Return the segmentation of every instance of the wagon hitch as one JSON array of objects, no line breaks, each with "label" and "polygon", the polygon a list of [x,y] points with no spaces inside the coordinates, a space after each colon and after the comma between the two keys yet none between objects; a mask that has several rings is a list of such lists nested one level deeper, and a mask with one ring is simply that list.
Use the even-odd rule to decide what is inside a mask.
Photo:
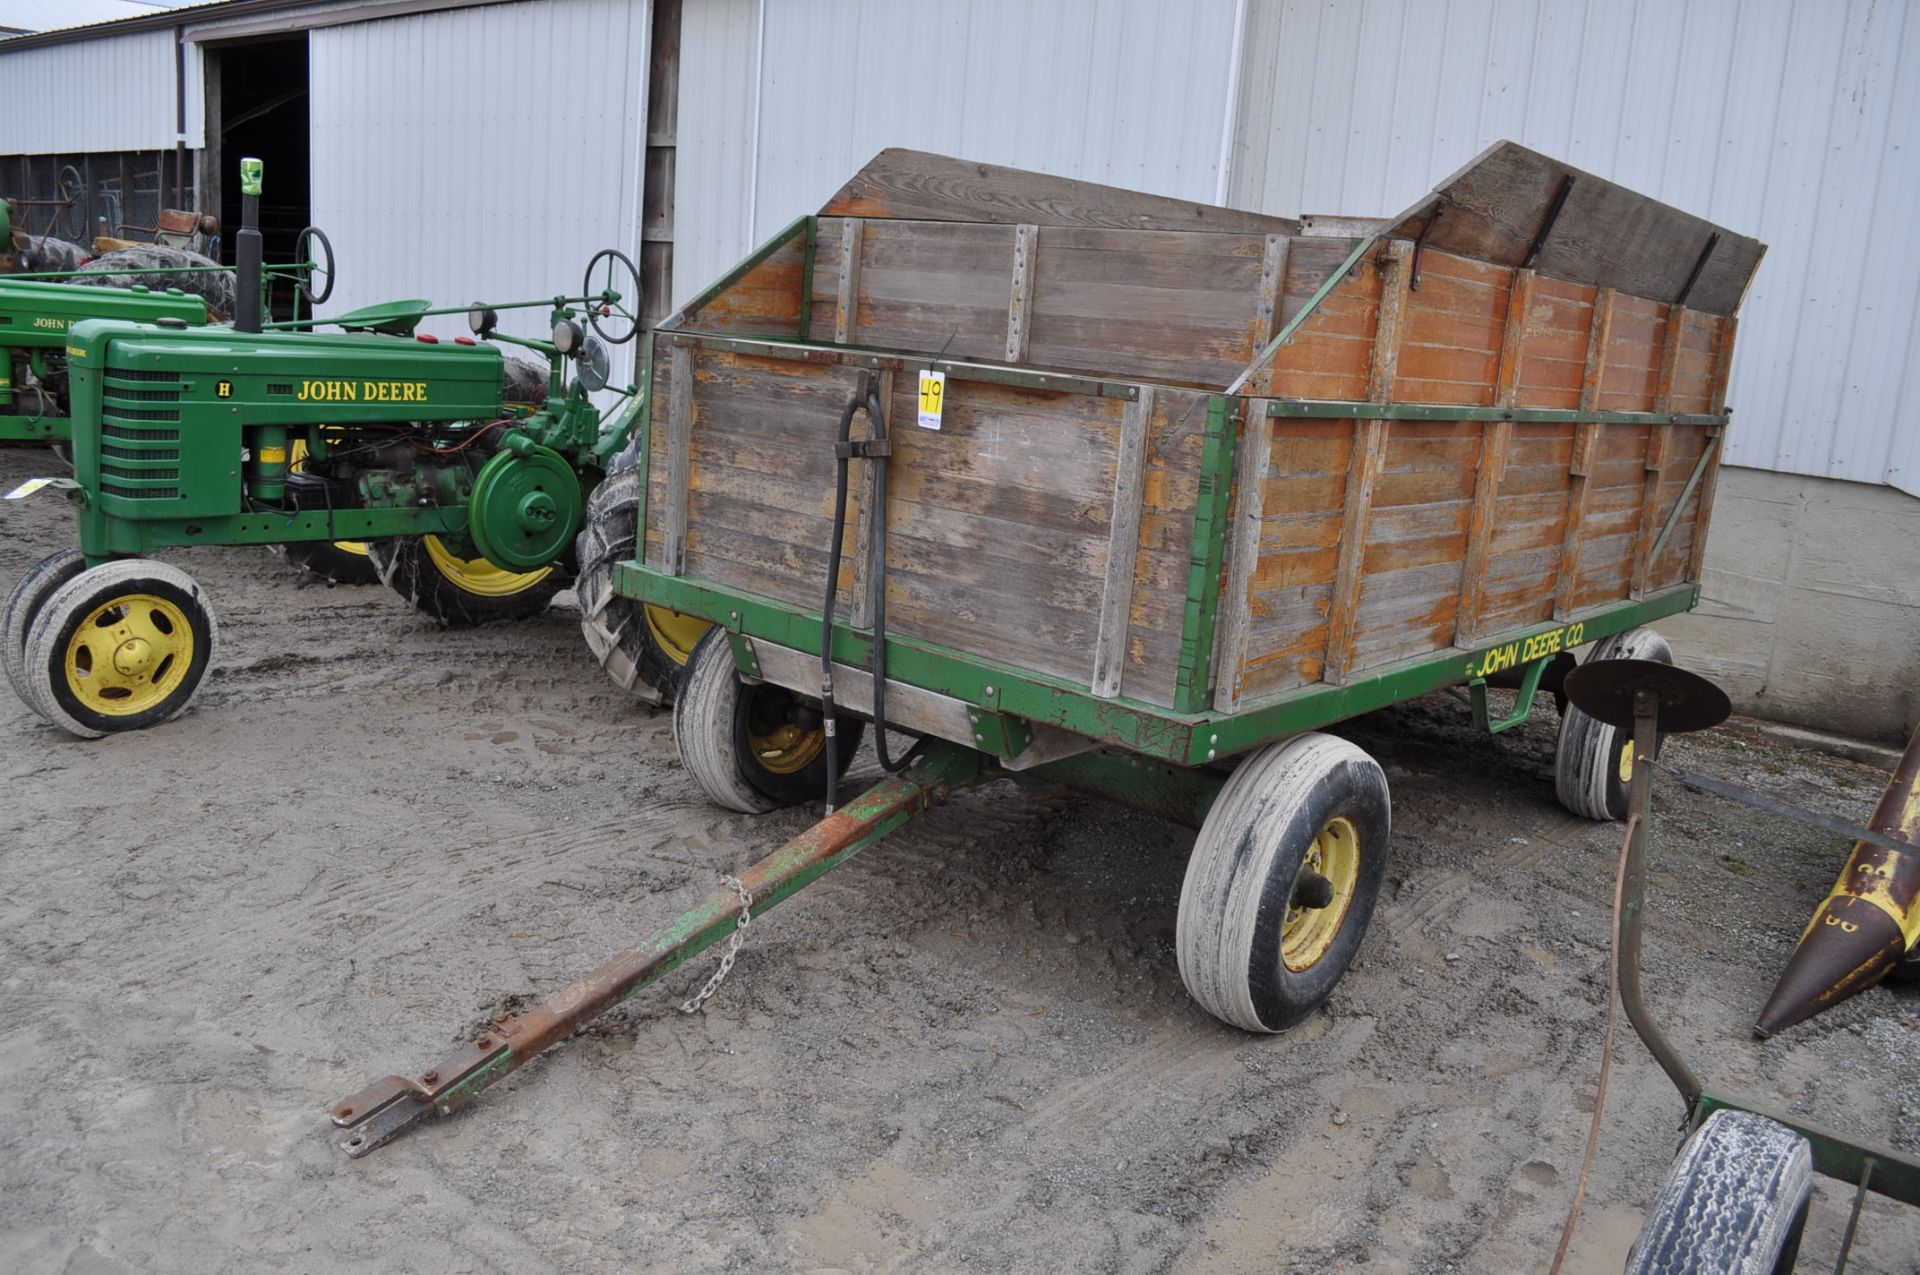
[{"label": "wagon hitch", "polygon": [[982,778],[982,757],[971,750],[945,743],[934,745],[906,772],[887,778],[738,875],[740,893],[729,884],[542,1003],[521,1013],[496,1015],[491,1028],[417,1076],[390,1075],[332,1106],[332,1122],[346,1133],[339,1146],[352,1158],[364,1156],[436,1110],[444,1115],[733,931],[739,923],[741,891],[751,900],[750,913],[756,917],[946,798],[951,790]]}]

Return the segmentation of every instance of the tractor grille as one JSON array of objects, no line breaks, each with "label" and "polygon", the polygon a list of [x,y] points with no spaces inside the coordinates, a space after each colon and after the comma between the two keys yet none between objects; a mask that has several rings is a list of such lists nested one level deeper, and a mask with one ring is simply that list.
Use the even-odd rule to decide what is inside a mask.
[{"label": "tractor grille", "polygon": [[100,489],[103,495],[141,501],[172,500],[180,498],[181,456],[181,401],[183,388],[177,373],[156,369],[107,368],[102,391]]}]

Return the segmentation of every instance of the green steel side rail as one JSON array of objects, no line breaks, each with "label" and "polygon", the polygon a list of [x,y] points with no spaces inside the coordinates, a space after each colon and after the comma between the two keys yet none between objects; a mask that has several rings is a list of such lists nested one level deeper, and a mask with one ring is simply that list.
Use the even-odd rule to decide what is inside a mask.
[{"label": "green steel side rail", "polygon": [[[1307,730],[1316,729],[1417,696],[1551,659],[1561,651],[1692,608],[1699,596],[1699,586],[1684,583],[1634,601],[1601,605],[1562,622],[1531,626],[1469,651],[1455,650],[1368,670],[1346,685],[1314,684],[1252,702],[1236,713],[1183,712],[1122,697],[1096,698],[1087,687],[930,643],[888,634],[886,660],[890,679],[962,700],[986,712],[1061,727],[1095,740],[1177,765],[1195,766]],[[623,595],[709,620],[734,633],[818,656],[822,621],[819,612],[628,562],[615,568],[615,588]],[[832,639],[834,660],[857,667],[869,665],[873,636],[836,620]]]}]

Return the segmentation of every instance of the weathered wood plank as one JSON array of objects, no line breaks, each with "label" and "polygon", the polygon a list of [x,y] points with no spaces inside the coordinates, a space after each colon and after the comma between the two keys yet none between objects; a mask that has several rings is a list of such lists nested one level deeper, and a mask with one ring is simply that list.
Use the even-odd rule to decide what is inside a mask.
[{"label": "weathered wood plank", "polygon": [[[1578,426],[1570,471],[1571,481],[1560,577],[1555,595],[1554,618],[1564,619],[1571,614],[1578,591],[1591,472],[1601,426],[1588,422]],[[1611,338],[1616,292],[1608,287],[1598,290],[1592,312],[1590,332],[1579,405],[1582,410],[1592,410],[1597,400]]]},{"label": "weathered wood plank", "polygon": [[670,575],[680,575],[684,567],[691,486],[692,435],[694,430],[692,351],[686,342],[676,341],[670,352],[671,376],[671,398],[668,416],[668,455],[661,569]]},{"label": "weathered wood plank", "polygon": [[991,223],[1290,235],[1299,233],[1298,221],[1183,201],[1087,182],[898,148],[884,149],[830,199],[821,214]]},{"label": "weathered wood plank", "polygon": [[858,218],[849,218],[842,225],[834,327],[834,339],[837,344],[855,343],[858,332],[858,312],[860,297],[860,276],[863,253],[865,222]]},{"label": "weathered wood plank", "polygon": [[1139,534],[1143,510],[1147,433],[1154,414],[1154,388],[1143,386],[1138,400],[1128,403],[1122,419],[1114,485],[1112,512],[1097,635],[1093,651],[1092,694],[1105,698],[1117,696],[1121,689],[1137,568]]},{"label": "weathered wood plank", "polygon": [[1261,411],[1250,412],[1245,435],[1237,452],[1233,522],[1228,538],[1226,587],[1221,599],[1220,657],[1216,662],[1215,708],[1225,713],[1239,709],[1251,633],[1254,578],[1260,568],[1263,536],[1264,499],[1271,456],[1274,418]]},{"label": "weathered wood plank", "polygon": [[1278,331],[1281,293],[1286,274],[1292,239],[1286,235],[1267,235],[1261,270],[1259,301],[1256,311],[1254,352],[1264,348]]},{"label": "weathered wood plank", "polygon": [[1016,227],[1007,325],[1006,358],[1009,363],[1017,364],[1026,360],[1038,242],[1038,226],[1028,223]]},{"label": "weathered wood plank", "polygon": [[[1646,595],[1652,562],[1651,549],[1662,521],[1662,490],[1674,426],[1655,425],[1650,430],[1639,528],[1629,586],[1629,595],[1638,600]],[[1656,413],[1671,412],[1674,381],[1683,338],[1686,310],[1684,304],[1668,307],[1653,407]]]},{"label": "weathered wood plank", "polygon": [[1390,401],[1400,355],[1410,280],[1409,262],[1413,245],[1403,240],[1395,240],[1385,246],[1382,253],[1382,293],[1374,336],[1368,382],[1368,398],[1376,403]]},{"label": "weathered wood plank", "polygon": [[[1711,527],[1711,518],[1717,481],[1725,448],[1723,430],[1717,428],[1709,431],[1709,437],[1719,438],[1722,445],[1715,447],[1701,484],[1685,579],[1699,582],[1702,574],[1706,543]],[[1719,414],[1727,412],[1727,397],[1737,323],[1737,317],[1721,319],[1712,384],[1708,398],[1708,412]]]},{"label": "weathered wood plank", "polygon": [[[1454,636],[1455,645],[1472,646],[1480,632],[1489,556],[1498,525],[1499,499],[1505,475],[1513,429],[1512,422],[1502,420],[1487,426],[1477,477]],[[1493,403],[1503,407],[1513,406],[1518,394],[1518,379],[1533,301],[1535,272],[1523,268],[1514,270],[1510,284],[1498,363],[1493,382]]]}]

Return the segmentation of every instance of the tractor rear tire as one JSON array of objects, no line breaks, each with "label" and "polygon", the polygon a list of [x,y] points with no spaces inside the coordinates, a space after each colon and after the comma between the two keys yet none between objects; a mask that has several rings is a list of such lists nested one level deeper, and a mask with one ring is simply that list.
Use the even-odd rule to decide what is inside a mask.
[{"label": "tractor rear tire", "polygon": [[[232,271],[217,269],[218,263],[195,252],[163,245],[140,245],[104,253],[86,264],[72,283],[127,289],[137,284],[158,292],[172,287],[205,300],[213,321],[229,320],[235,313],[235,279]],[[88,278],[93,272],[131,269],[151,272],[134,275],[117,274]]]},{"label": "tractor rear tire", "polygon": [[[1599,821],[1620,820],[1628,813],[1628,784],[1631,773],[1631,732],[1600,722],[1569,705],[1562,714],[1555,755],[1556,794],[1561,804],[1573,814]],[[1672,651],[1666,639],[1650,628],[1631,628],[1596,642],[1586,661],[1629,658],[1672,664]]]},{"label": "tractor rear tire", "polygon": [[1383,770],[1370,756],[1348,741],[1316,732],[1268,745],[1245,760],[1228,779],[1202,823],[1184,878],[1176,926],[1176,949],[1181,978],[1196,1003],[1224,1022],[1251,1032],[1280,1032],[1299,1024],[1328,997],[1356,955],[1385,879],[1391,832],[1390,794]]},{"label": "tractor rear tire", "polygon": [[23,703],[33,708],[26,671],[27,638],[33,622],[47,600],[61,587],[86,569],[85,557],[78,549],[66,549],[42,559],[29,568],[16,582],[0,608],[0,662],[12,687]]},{"label": "tractor rear tire", "polygon": [[452,551],[439,537],[428,535],[367,542],[368,555],[381,581],[421,612],[450,628],[463,628],[501,621],[524,620],[544,613],[554,597],[567,583],[566,571],[557,563],[526,573],[508,572],[480,558],[467,559]]},{"label": "tractor rear tire", "polygon": [[1659,1191],[1628,1256],[1624,1275],[1783,1275],[1795,1266],[1808,1209],[1812,1180],[1812,1156],[1806,1139],[1778,1123],[1748,1112],[1724,1109],[1715,1112],[1688,1140]]},{"label": "tractor rear tire", "polygon": [[755,814],[820,799],[826,792],[827,747],[837,747],[841,774],[857,753],[864,724],[856,719],[840,718],[836,736],[826,736],[816,707],[783,688],[765,683],[749,686],[739,677],[726,631],[715,626],[699,641],[687,666],[674,703],[673,720],[674,737],[683,766],[713,803],[736,812]]},{"label": "tractor rear tire", "polygon": [[193,702],[217,651],[218,627],[198,585],[179,568],[149,560],[124,558],[82,571],[46,598],[28,632],[25,672],[31,704],[47,721],[85,739],[157,726],[182,714]]},{"label": "tractor rear tire", "polygon": [[52,236],[29,236],[26,245],[18,255],[21,273],[65,273],[79,270],[91,255],[89,250],[71,242]]},{"label": "tractor rear tire", "polygon": [[671,699],[683,668],[708,627],[706,622],[643,603],[615,592],[613,578],[614,564],[638,557],[638,507],[641,488],[638,459],[642,435],[637,436],[614,460],[587,502],[575,551],[580,570],[575,585],[583,635],[591,652],[616,684],[652,704]]}]

